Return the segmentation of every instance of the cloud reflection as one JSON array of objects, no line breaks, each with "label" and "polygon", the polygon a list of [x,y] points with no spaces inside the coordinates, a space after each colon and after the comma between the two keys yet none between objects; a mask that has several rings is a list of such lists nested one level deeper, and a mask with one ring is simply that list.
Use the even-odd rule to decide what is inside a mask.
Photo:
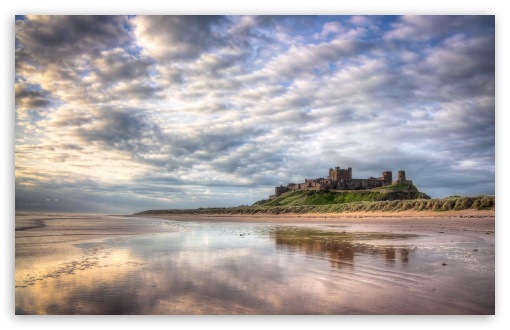
[{"label": "cloud reflection", "polygon": [[[482,312],[488,307],[478,301],[477,288],[471,288],[469,292],[462,287],[472,272],[466,272],[461,268],[449,267],[446,281],[443,273],[437,278],[437,272],[446,268],[429,264],[431,250],[421,255],[402,244],[416,238],[412,235],[357,232],[327,231],[308,227],[283,227],[264,224],[202,223],[181,223],[184,231],[155,235],[148,235],[104,242],[104,248],[94,250],[94,245],[87,248],[98,260],[87,267],[79,264],[74,271],[45,278],[25,287],[16,287],[16,314],[293,314],[428,314]],[[444,297],[460,291],[464,292],[462,303],[453,305]],[[440,291],[437,297],[428,291],[432,287]],[[381,246],[372,240],[385,241]]]},{"label": "cloud reflection", "polygon": [[412,250],[405,247],[381,246],[364,243],[364,241],[381,239],[388,240],[400,240],[418,237],[415,235],[405,234],[346,232],[334,232],[320,231],[296,227],[292,228],[281,228],[274,231],[272,235],[278,248],[283,248],[290,251],[319,256],[329,260],[331,265],[339,268],[346,267],[354,267],[355,263],[355,256],[369,255],[376,256],[381,256],[388,264],[392,264],[399,260],[402,266],[406,266],[409,262],[409,257]]}]

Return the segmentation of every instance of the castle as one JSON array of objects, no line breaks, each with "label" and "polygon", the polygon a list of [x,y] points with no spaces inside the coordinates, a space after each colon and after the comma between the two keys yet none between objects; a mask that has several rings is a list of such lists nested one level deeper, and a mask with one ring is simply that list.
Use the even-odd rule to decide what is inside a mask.
[{"label": "castle", "polygon": [[398,176],[396,181],[393,181],[392,171],[383,171],[382,176],[377,178],[373,177],[369,177],[368,179],[352,179],[352,168],[342,169],[339,167],[329,169],[327,178],[305,179],[305,183],[290,183],[286,186],[275,187],[275,194],[268,197],[271,199],[278,197],[284,193],[289,191],[306,190],[344,190],[367,189],[388,186],[392,184],[412,184],[412,180],[406,180],[405,171],[402,170],[398,171]]}]

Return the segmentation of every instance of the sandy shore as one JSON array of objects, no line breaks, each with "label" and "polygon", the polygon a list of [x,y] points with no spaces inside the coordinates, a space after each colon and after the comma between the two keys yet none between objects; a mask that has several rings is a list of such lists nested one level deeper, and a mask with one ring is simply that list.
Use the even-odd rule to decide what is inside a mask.
[{"label": "sandy shore", "polygon": [[[445,212],[422,212],[256,215],[223,215],[113,216],[46,214],[17,214],[16,219],[16,248],[15,277],[17,314],[124,314],[220,314],[224,313],[255,314],[321,314],[494,314],[494,269],[495,211],[449,211]],[[286,237],[283,233],[294,232],[299,227],[305,227],[306,237]],[[330,240],[329,235],[349,238]],[[309,239],[319,232],[321,238]]]},{"label": "sandy shore", "polygon": [[462,210],[460,211],[447,211],[443,212],[431,211],[412,211],[390,212],[359,212],[337,213],[314,213],[294,214],[290,213],[274,215],[270,214],[201,214],[194,215],[190,214],[147,215],[133,215],[136,217],[145,217],[187,221],[210,221],[219,220],[231,222],[310,222],[343,222],[347,221],[360,222],[371,220],[378,221],[386,220],[391,222],[403,219],[411,219],[415,220],[420,219],[495,219],[495,210]]},{"label": "sandy shore", "polygon": [[287,214],[273,215],[269,214],[251,215],[190,215],[186,214],[178,215],[151,216],[147,215],[121,216],[109,216],[69,215],[64,214],[18,215],[16,219],[16,264],[19,268],[25,261],[31,263],[35,257],[40,261],[48,259],[57,260],[80,252],[76,244],[87,241],[127,236],[159,233],[178,230],[164,220],[200,222],[227,222],[250,223],[287,224],[306,224],[347,225],[355,230],[384,232],[472,234],[487,239],[494,239],[495,227],[495,211],[487,211],[465,210],[459,211],[435,212],[431,211],[328,213]]},{"label": "sandy shore", "polygon": [[428,211],[377,212],[329,213],[288,214],[272,215],[265,214],[257,215],[190,215],[186,214],[178,215],[142,216],[146,218],[154,218],[178,221],[229,222],[264,223],[299,224],[323,224],[356,226],[367,230],[408,232],[417,233],[429,232],[442,233],[451,233],[468,232],[479,235],[495,235],[495,210],[463,210],[442,212]]},{"label": "sandy shore", "polygon": [[355,212],[333,213],[305,213],[301,214],[289,213],[275,215],[269,214],[183,214],[151,215],[146,214],[134,216],[144,217],[167,218],[171,219],[178,218],[192,220],[222,218],[227,218],[231,221],[239,222],[250,221],[256,219],[266,222],[281,221],[286,221],[289,219],[310,219],[310,221],[321,220],[325,219],[328,221],[334,220],[355,219],[375,219],[426,218],[495,218],[495,210],[469,210],[451,211],[437,212],[439,211],[411,211],[389,212]]}]

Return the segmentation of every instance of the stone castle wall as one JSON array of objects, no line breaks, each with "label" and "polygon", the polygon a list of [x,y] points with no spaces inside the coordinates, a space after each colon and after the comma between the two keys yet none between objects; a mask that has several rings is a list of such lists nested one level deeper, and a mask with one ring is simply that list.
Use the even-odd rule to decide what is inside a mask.
[{"label": "stone castle wall", "polygon": [[406,180],[405,171],[398,171],[397,181],[392,181],[393,176],[391,171],[383,171],[382,176],[377,178],[371,177],[367,179],[352,179],[352,168],[342,169],[339,167],[335,167],[334,169],[330,168],[326,179],[322,178],[314,179],[305,179],[305,183],[290,183],[286,186],[275,187],[275,195],[268,196],[272,199],[278,197],[284,193],[289,191],[308,190],[318,191],[321,190],[344,190],[369,189],[387,186],[393,184],[401,183],[412,184],[412,181]]}]

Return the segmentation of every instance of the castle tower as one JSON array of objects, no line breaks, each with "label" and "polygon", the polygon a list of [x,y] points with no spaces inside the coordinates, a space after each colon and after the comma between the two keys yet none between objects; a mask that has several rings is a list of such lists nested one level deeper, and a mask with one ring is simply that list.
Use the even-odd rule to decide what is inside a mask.
[{"label": "castle tower", "polygon": [[[383,181],[389,183],[387,184],[391,184],[392,180],[392,171],[386,171],[382,172],[382,175]],[[404,176],[405,178],[405,175]]]},{"label": "castle tower", "polygon": [[406,178],[405,171],[401,170],[399,171],[398,172],[398,176],[397,181],[400,182],[405,182],[406,180]]},{"label": "castle tower", "polygon": [[334,169],[330,168],[329,171],[328,179],[335,181],[348,180],[352,180],[352,168],[344,169],[339,168],[341,167],[335,167]]},{"label": "castle tower", "polygon": [[285,187],[282,185],[279,187],[275,187],[275,195],[273,196],[277,197],[281,196],[284,193],[288,191],[287,187]]}]

